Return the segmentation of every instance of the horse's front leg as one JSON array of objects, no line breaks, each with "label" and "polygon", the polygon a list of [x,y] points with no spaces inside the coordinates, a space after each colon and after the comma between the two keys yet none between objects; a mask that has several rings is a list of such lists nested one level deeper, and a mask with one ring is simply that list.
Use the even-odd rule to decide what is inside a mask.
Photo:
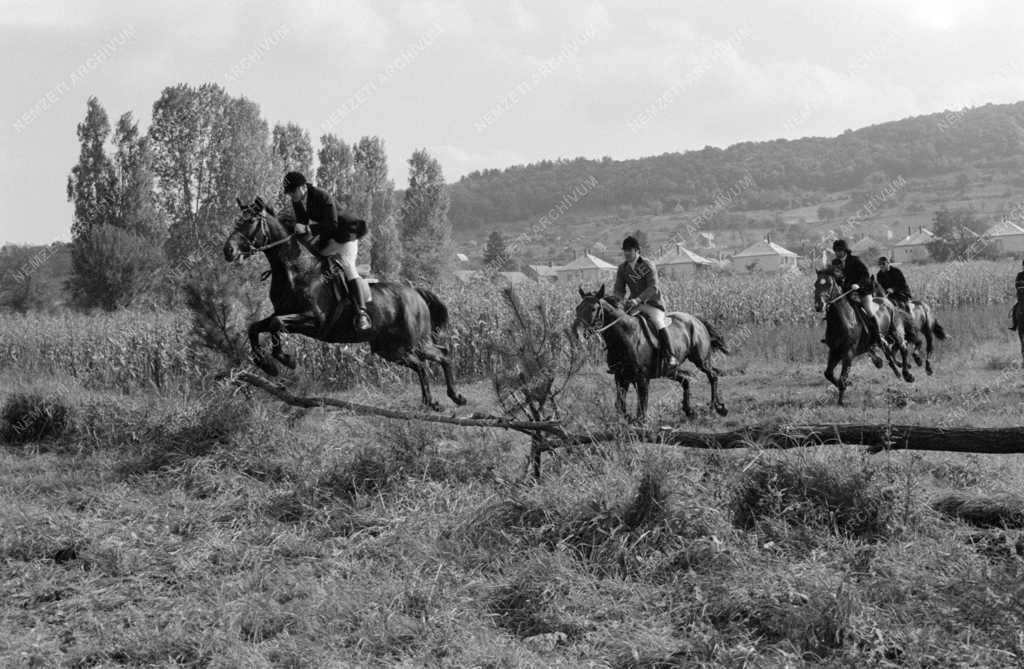
[{"label": "horse's front leg", "polygon": [[629,386],[628,382],[620,378],[616,377],[615,381],[616,383],[615,406],[617,411],[623,416],[627,418],[629,417],[626,405],[626,396]]},{"label": "horse's front leg", "polygon": [[313,337],[319,328],[319,317],[313,312],[294,313],[277,316],[275,322],[271,323],[269,330],[271,334],[272,348],[272,356],[290,369],[295,369],[296,365],[294,356],[284,351],[282,335],[286,333],[304,334]]},{"label": "horse's front leg", "polygon": [[276,316],[272,315],[268,317],[251,323],[248,328],[248,337],[251,349],[253,363],[267,374],[271,376],[275,376],[279,373],[277,367],[272,360],[266,357],[261,348],[260,341],[260,333],[274,331]]},{"label": "horse's front leg", "polygon": [[845,381],[836,378],[834,373],[837,366],[842,358],[842,356],[834,351],[830,350],[826,368],[824,374],[827,380],[833,384],[839,391],[839,403],[842,404],[842,398],[845,387],[844,385]]},{"label": "horse's front leg", "polygon": [[645,422],[648,405],[649,393],[649,379],[641,377],[634,383],[637,394],[637,411],[636,420],[637,424],[642,424]]}]

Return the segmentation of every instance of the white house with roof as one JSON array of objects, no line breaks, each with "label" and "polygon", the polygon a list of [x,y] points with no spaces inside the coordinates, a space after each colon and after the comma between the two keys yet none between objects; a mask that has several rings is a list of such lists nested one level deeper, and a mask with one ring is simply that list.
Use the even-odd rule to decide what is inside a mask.
[{"label": "white house with roof", "polygon": [[574,284],[583,285],[586,290],[599,284],[614,280],[617,267],[600,258],[589,253],[584,253],[566,265],[555,268],[558,278],[558,283]]},{"label": "white house with roof", "polygon": [[994,224],[984,235],[987,237],[1000,253],[1019,253],[1024,252],[1024,228],[1008,220],[1003,220]]},{"label": "white house with roof", "polygon": [[668,278],[681,278],[694,275],[697,271],[707,269],[717,265],[716,262],[687,249],[680,244],[676,244],[674,249],[656,259],[655,264],[661,276]]},{"label": "white house with roof", "polygon": [[557,270],[559,268],[549,264],[550,265],[528,265],[524,270],[527,275],[539,282],[544,282],[553,283],[557,281],[558,277]]},{"label": "white house with roof", "polygon": [[890,260],[895,263],[906,262],[920,262],[927,261],[932,256],[926,245],[934,239],[934,233],[920,226],[917,231],[909,233],[907,237],[893,245],[890,251]]},{"label": "white house with roof", "polygon": [[732,256],[730,268],[734,271],[740,273],[796,271],[799,255],[767,239],[765,239],[749,246],[738,253]]}]

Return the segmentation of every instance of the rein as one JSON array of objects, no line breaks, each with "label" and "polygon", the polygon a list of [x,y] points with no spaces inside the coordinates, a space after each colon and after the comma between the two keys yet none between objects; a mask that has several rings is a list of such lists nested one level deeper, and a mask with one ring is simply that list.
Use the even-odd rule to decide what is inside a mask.
[{"label": "rein", "polygon": [[844,292],[832,299],[827,301],[827,304],[831,305],[845,297],[854,292],[855,290],[851,289]]},{"label": "rein", "polygon": [[[295,237],[295,233],[291,233],[279,240],[260,246],[256,246],[253,240],[248,240],[253,247],[253,253],[263,252],[289,242]],[[259,219],[259,232],[261,232],[264,238],[269,237],[269,232],[265,216],[261,211]]]},{"label": "rein", "polygon": [[[633,315],[624,311],[623,315],[619,316],[614,320],[611,323],[605,324],[599,327],[595,327],[592,323],[585,323],[588,334],[601,334],[617,324],[624,318]],[[609,304],[603,299],[599,302],[603,306]],[[602,321],[603,323],[605,311],[602,308]]]}]

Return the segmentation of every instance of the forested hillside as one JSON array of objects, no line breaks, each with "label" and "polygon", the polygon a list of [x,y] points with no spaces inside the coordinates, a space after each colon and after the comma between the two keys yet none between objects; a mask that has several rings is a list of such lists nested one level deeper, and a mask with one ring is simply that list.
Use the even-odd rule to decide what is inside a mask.
[{"label": "forested hillside", "polygon": [[836,137],[740,143],[724,149],[709,147],[700,150],[629,160],[574,158],[470,173],[451,187],[451,219],[458,233],[473,234],[496,222],[536,219],[555,206],[582,182],[595,179],[598,185],[579,204],[580,210],[606,211],[625,205],[652,215],[679,205],[686,210],[709,205],[747,177],[753,185],[741,190],[729,204],[733,210],[782,210],[817,203],[825,193],[844,191],[900,177],[908,180],[990,167],[1017,175],[1024,164],[1024,102],[925,115],[849,131]]}]

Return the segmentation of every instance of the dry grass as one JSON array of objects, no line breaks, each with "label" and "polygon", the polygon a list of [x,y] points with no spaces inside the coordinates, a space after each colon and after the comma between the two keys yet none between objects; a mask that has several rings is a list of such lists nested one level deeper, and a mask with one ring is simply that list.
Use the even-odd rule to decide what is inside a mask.
[{"label": "dry grass", "polygon": [[[63,427],[0,448],[0,666],[278,666],[623,667],[718,666],[1019,666],[1024,660],[1018,632],[1024,623],[1024,536],[1010,521],[980,527],[948,514],[934,500],[991,498],[1020,488],[1024,471],[1016,457],[895,452],[868,456],[855,447],[814,448],[801,452],[708,452],[623,442],[546,456],[542,481],[524,476],[529,444],[516,434],[394,423],[321,411],[286,412],[278,403],[224,387],[157,389],[125,395],[61,375],[46,380],[32,372],[5,377],[3,401],[17,407],[65,407]],[[858,362],[847,408],[839,408],[821,376],[822,362],[785,364],[750,353],[725,361],[722,389],[733,412],[724,420],[703,411],[692,426],[715,430],[768,421],[917,422],[936,425],[1016,425],[1024,390],[1015,350],[994,336],[980,345],[944,348],[936,375],[909,386]],[[585,427],[607,429],[616,425],[610,380],[599,365],[580,375],[564,406]],[[419,391],[409,384],[373,381],[347,389],[346,398],[378,404],[414,406]],[[652,423],[676,423],[681,390],[665,381],[653,383]],[[486,382],[468,387],[472,411],[494,411]],[[904,401],[894,408],[885,389],[898,389]]]}]

